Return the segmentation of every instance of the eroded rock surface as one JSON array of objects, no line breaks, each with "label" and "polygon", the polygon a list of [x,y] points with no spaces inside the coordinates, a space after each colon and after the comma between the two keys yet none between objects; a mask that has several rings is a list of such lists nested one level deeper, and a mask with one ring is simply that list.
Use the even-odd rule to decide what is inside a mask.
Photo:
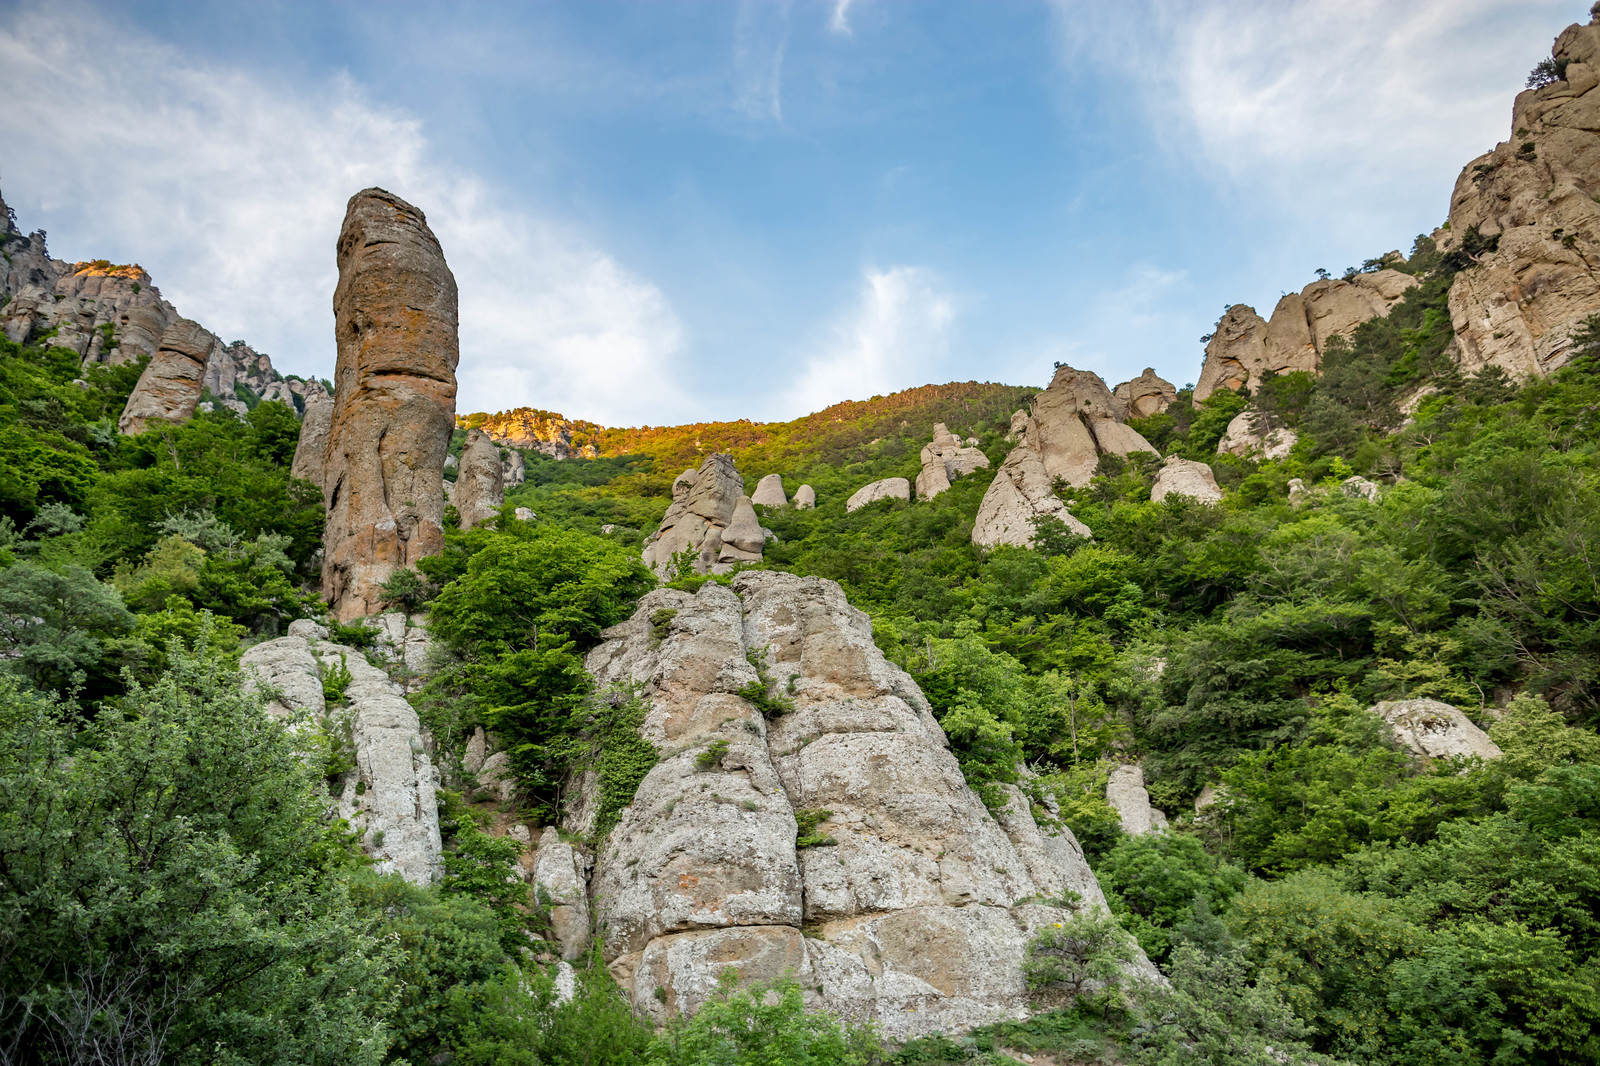
[{"label": "eroded rock surface", "polygon": [[[437,776],[423,740],[420,721],[400,689],[383,670],[371,665],[360,651],[319,638],[319,628],[309,623],[290,635],[250,647],[240,659],[244,682],[267,693],[269,712],[287,716],[303,715],[335,737],[348,736],[355,768],[341,776],[332,796],[340,813],[360,835],[362,845],[380,873],[397,873],[416,884],[429,884],[440,875],[442,849],[436,799]],[[324,699],[322,679],[330,670],[350,673],[342,703],[330,706]]]},{"label": "eroded rock surface", "polygon": [[1356,275],[1349,280],[1322,279],[1280,299],[1268,321],[1247,304],[1232,305],[1223,316],[1206,347],[1204,363],[1193,393],[1196,406],[1219,388],[1255,390],[1263,380],[1273,375],[1298,371],[1317,372],[1326,343],[1334,336],[1347,336],[1366,320],[1386,315],[1418,279],[1397,270],[1387,269]]},{"label": "eroded rock surface", "polygon": [[752,503],[765,507],[781,508],[789,506],[784,490],[781,475],[774,473],[761,478],[754,493],[750,497]]},{"label": "eroded rock surface", "polygon": [[967,445],[949,431],[945,423],[937,423],[934,427],[933,440],[921,450],[921,469],[916,480],[917,499],[928,500],[947,490],[954,479],[990,466],[987,456],[977,446]]},{"label": "eroded rock surface", "polygon": [[1399,742],[1415,754],[1429,758],[1446,758],[1456,756],[1475,756],[1487,760],[1499,759],[1503,753],[1490,737],[1457,708],[1431,698],[1381,702],[1370,709],[1388,724]]},{"label": "eroded rock surface", "polygon": [[1223,495],[1208,464],[1175,457],[1170,457],[1158,471],[1152,489],[1151,500],[1159,503],[1169,495],[1187,496],[1204,503],[1216,503],[1222,501]]},{"label": "eroded rock surface", "polygon": [[331,427],[333,408],[332,398],[322,392],[306,400],[299,438],[291,466],[291,476],[308,480],[322,488],[328,435]]},{"label": "eroded rock surface", "polygon": [[183,422],[192,417],[202,394],[202,381],[208,360],[220,344],[215,336],[193,321],[179,318],[164,330],[156,351],[142,373],[120,416],[118,430],[125,434],[139,434],[153,421]]},{"label": "eroded rock surface", "polygon": [[1553,84],[1516,95],[1507,140],[1468,164],[1457,179],[1451,199],[1448,228],[1435,234],[1442,249],[1470,254],[1476,263],[1456,275],[1449,294],[1449,307],[1462,369],[1469,372],[1496,365],[1517,378],[1551,371],[1567,363],[1573,331],[1600,306],[1600,149],[1600,23],[1569,26],[1554,42],[1553,57],[1565,63],[1564,76]]},{"label": "eroded rock surface", "polygon": [[1118,385],[1114,390],[1113,394],[1123,406],[1128,418],[1146,418],[1163,412],[1176,400],[1177,390],[1173,384],[1159,377],[1152,368],[1146,367],[1140,376]]},{"label": "eroded rock surface", "polygon": [[[600,685],[639,684],[650,706],[641,732],[662,754],[599,853],[590,888],[605,958],[638,1009],[659,1020],[698,1008],[714,991],[718,973],[731,965],[743,981],[797,975],[811,1005],[878,1024],[893,1038],[960,1029],[1028,1012],[1020,964],[1031,931],[1068,913],[1050,902],[1071,891],[1093,906],[1102,899],[1071,833],[1045,834],[1019,791],[993,816],[968,788],[921,691],[873,645],[869,621],[832,581],[751,571],[693,594],[664,588],[646,595],[633,619],[612,629],[586,663]],[[767,691],[793,708],[773,718],[739,694],[760,681],[767,674]],[[796,847],[797,812],[815,825],[813,846]],[[668,617],[664,636],[651,618]]]},{"label": "eroded rock surface", "polygon": [[883,500],[896,499],[909,501],[911,497],[911,483],[907,478],[893,477],[872,482],[859,489],[849,497],[846,503],[846,512],[852,512],[858,509]]},{"label": "eroded rock surface", "polygon": [[985,494],[972,534],[973,543],[985,548],[1005,543],[1024,547],[1032,543],[1035,520],[1040,517],[1058,517],[1075,532],[1087,536],[1088,530],[1066,513],[1052,486],[1059,480],[1073,487],[1086,486],[1095,475],[1102,453],[1124,457],[1139,452],[1157,453],[1154,447],[1125,422],[1129,405],[1110,391],[1098,375],[1059,365],[1049,387],[1035,398],[1031,412],[1015,412],[1010,429],[1017,442]]},{"label": "eroded rock surface", "polygon": [[503,469],[497,445],[480,429],[469,430],[461,455],[459,469],[451,499],[460,516],[460,527],[464,532],[497,515],[504,501]]},{"label": "eroded rock surface", "polygon": [[455,370],[459,357],[457,287],[440,248],[421,211],[382,189],[368,189],[351,198],[338,243],[339,282],[334,297],[338,355],[335,394],[323,481],[327,513],[322,592],[340,620],[376,613],[381,601],[380,585],[397,571],[441,550],[444,497],[441,475],[454,422]]},{"label": "eroded rock surface", "polygon": [[1106,785],[1106,802],[1118,813],[1123,831],[1131,835],[1145,835],[1166,830],[1169,824],[1164,812],[1152,807],[1145,784],[1142,767],[1137,764],[1123,764],[1113,770]]},{"label": "eroded rock surface", "polygon": [[1296,432],[1285,426],[1272,426],[1264,413],[1248,408],[1232,419],[1218,445],[1217,453],[1268,460],[1282,459],[1288,455],[1298,440]]},{"label": "eroded rock surface", "polygon": [[725,573],[737,563],[760,561],[765,536],[743,491],[744,482],[729,454],[716,452],[705,459],[697,470],[684,470],[673,482],[673,499],[659,527],[645,545],[641,558],[661,576],[667,575],[673,567],[673,556],[686,551],[692,552],[694,569],[700,573]]}]

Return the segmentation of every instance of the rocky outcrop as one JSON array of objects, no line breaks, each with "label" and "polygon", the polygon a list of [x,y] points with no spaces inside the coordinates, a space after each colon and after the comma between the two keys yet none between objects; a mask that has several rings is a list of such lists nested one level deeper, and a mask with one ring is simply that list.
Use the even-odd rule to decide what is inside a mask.
[{"label": "rocky outcrop", "polygon": [[[1019,792],[1009,791],[1005,808],[993,816],[967,786],[921,691],[873,644],[870,622],[830,580],[753,571],[693,594],[665,588],[647,594],[631,620],[608,631],[586,662],[600,686],[639,685],[650,706],[641,731],[662,756],[601,848],[589,888],[603,956],[638,1010],[659,1021],[695,1010],[713,994],[719,974],[730,966],[743,982],[794,974],[805,988],[808,1005],[876,1024],[896,1040],[1024,1015],[1030,1007],[1020,967],[1027,939],[1040,925],[1064,919],[1060,896],[1076,891],[1087,906],[1104,904],[1071,833],[1042,832]],[[765,684],[772,697],[770,717],[740,693]],[[664,636],[654,621],[674,611]]]},{"label": "rocky outcrop", "polygon": [[179,319],[165,329],[155,354],[142,373],[119,418],[118,430],[125,434],[138,434],[152,421],[183,422],[192,417],[201,398],[203,376],[212,351],[220,346],[216,338],[196,323],[185,319]]},{"label": "rocky outcrop", "polygon": [[422,212],[382,189],[368,189],[351,198],[337,246],[339,279],[334,298],[337,350],[336,388],[323,481],[327,515],[322,593],[340,620],[374,613],[380,602],[379,587],[393,572],[441,549],[444,500],[441,475],[454,422],[455,370],[458,361],[457,286]]},{"label": "rocky outcrop", "polygon": [[1207,504],[1220,502],[1223,496],[1210,467],[1204,463],[1170,456],[1158,471],[1152,489],[1151,498],[1153,502],[1160,502],[1170,495],[1186,496]]},{"label": "rocky outcrop", "polygon": [[911,485],[908,479],[901,477],[893,477],[872,482],[859,489],[849,497],[846,503],[847,513],[880,501],[895,499],[909,501],[911,497]]},{"label": "rocky outcrop", "polygon": [[1116,386],[1112,394],[1122,404],[1128,418],[1145,418],[1164,412],[1176,399],[1177,392],[1176,387],[1158,376],[1152,368],[1146,367],[1140,376]]},{"label": "rocky outcrop", "polygon": [[452,501],[460,516],[460,529],[466,531],[497,515],[504,501],[503,470],[498,447],[482,430],[469,430],[461,456]]},{"label": "rocky outcrop", "polygon": [[813,509],[815,505],[815,492],[811,485],[805,484],[798,488],[793,499],[793,506],[797,509]]},{"label": "rocky outcrop", "polygon": [[1262,380],[1273,375],[1298,371],[1317,372],[1327,341],[1335,336],[1347,336],[1365,321],[1386,315],[1418,279],[1394,269],[1354,275],[1349,280],[1323,279],[1306,286],[1302,291],[1282,297],[1268,320],[1263,320],[1250,305],[1235,304],[1226,311],[1208,342],[1203,366],[1194,390],[1194,404],[1199,405],[1219,387],[1254,392]]},{"label": "rocky outcrop", "polygon": [[1266,460],[1274,460],[1286,458],[1298,440],[1296,431],[1284,426],[1273,426],[1265,413],[1252,409],[1240,413],[1231,420],[1217,448],[1217,454],[1229,454]]},{"label": "rocky outcrop", "polygon": [[921,468],[916,479],[916,494],[918,499],[928,500],[947,490],[954,479],[981,469],[987,469],[990,465],[987,456],[977,447],[963,444],[961,440],[951,433],[943,422],[934,425],[933,440],[921,450]]},{"label": "rocky outcrop", "polygon": [[782,508],[789,506],[784,490],[781,475],[774,473],[762,477],[750,499],[753,504],[765,507]]},{"label": "rocky outcrop", "polygon": [[1340,486],[1341,490],[1346,496],[1364,500],[1371,503],[1377,503],[1381,496],[1381,489],[1378,484],[1358,475],[1345,479]]},{"label": "rocky outcrop", "polygon": [[972,531],[972,543],[987,548],[1002,544],[1031,546],[1036,518],[1058,518],[1079,535],[1088,536],[1089,530],[1068,514],[1053,489],[1057,480],[1075,488],[1085,486],[1097,473],[1101,453],[1123,457],[1141,452],[1156,454],[1155,448],[1125,422],[1128,405],[1112,393],[1098,375],[1059,364],[1049,387],[1034,399],[1031,413],[1019,411],[1012,417],[1011,430],[1017,442],[986,492]]},{"label": "rocky outcrop", "polygon": [[[698,470],[684,470],[673,483],[673,499],[656,533],[646,542],[641,558],[662,577],[671,573],[674,555],[692,552],[694,569],[700,573],[727,573],[736,563],[761,561],[765,535],[743,490],[743,480],[729,454],[715,453],[704,460]],[[724,538],[732,526],[731,539]]]},{"label": "rocky outcrop", "polygon": [[[436,801],[437,776],[423,740],[420,721],[400,689],[383,670],[371,665],[360,651],[318,638],[319,627],[298,626],[294,634],[252,646],[241,657],[240,670],[248,685],[264,693],[270,713],[302,717],[335,738],[347,736],[354,768],[341,774],[332,785],[331,800],[356,833],[379,873],[397,873],[416,884],[429,884],[440,875],[442,848]],[[327,705],[321,679],[330,671],[346,671],[351,675],[340,704]]]},{"label": "rocky outcrop", "polygon": [[1110,774],[1106,788],[1106,800],[1108,805],[1117,812],[1124,832],[1130,835],[1145,835],[1166,830],[1169,822],[1163,812],[1152,807],[1145,784],[1142,767],[1136,763],[1117,766]]},{"label": "rocky outcrop", "polygon": [[536,897],[541,905],[548,907],[553,931],[561,947],[562,959],[572,961],[581,958],[588,950],[590,943],[590,909],[587,894],[586,864],[581,853],[570,844],[561,840],[556,826],[545,827],[539,841],[532,877]]},{"label": "rocky outcrop", "polygon": [[570,420],[557,413],[523,407],[492,414],[474,413],[458,418],[458,426],[463,429],[480,428],[498,444],[512,448],[538,452],[553,459],[595,458],[599,453],[595,437],[603,428],[595,423],[579,420]]},{"label": "rocky outcrop", "polygon": [[1066,506],[1054,493],[1051,480],[1041,460],[1027,443],[1016,445],[1002,464],[981,503],[971,535],[972,542],[983,549],[1003,545],[1030,547],[1033,542],[1038,518],[1052,518],[1063,522],[1071,532],[1084,537],[1092,536],[1088,527],[1069,513]]},{"label": "rocky outcrop", "polygon": [[[158,356],[170,328],[185,322],[138,264],[113,264],[106,260],[70,263],[50,258],[43,233],[22,234],[10,209],[0,199],[0,329],[13,342],[24,343],[51,333],[48,344],[77,352],[86,368],[99,364],[114,366]],[[326,392],[320,382],[279,375],[266,355],[254,351],[241,340],[227,345],[212,343],[197,385],[222,400],[245,406],[237,395],[241,385],[259,399],[281,401],[300,411],[307,396]],[[197,404],[162,405],[150,400],[145,413],[134,416],[140,427],[150,419],[183,420],[194,414]],[[177,393],[190,391],[186,384]]]},{"label": "rocky outcrop", "polygon": [[332,421],[333,399],[324,392],[310,397],[306,401],[300,432],[291,466],[291,476],[311,481],[321,488],[323,484],[324,467],[328,436]]},{"label": "rocky outcrop", "polygon": [[1389,725],[1397,741],[1416,755],[1434,759],[1461,756],[1473,756],[1487,760],[1499,759],[1503,753],[1493,740],[1457,708],[1431,698],[1379,702],[1370,710]]},{"label": "rocky outcrop", "polygon": [[1470,257],[1474,264],[1456,274],[1448,297],[1462,369],[1469,372],[1496,365],[1516,378],[1553,371],[1568,361],[1571,333],[1600,308],[1600,157],[1600,22],[1569,26],[1555,41],[1553,55],[1564,75],[1550,85],[1518,94],[1512,109],[1509,139],[1465,166],[1453,189],[1447,227],[1435,234],[1441,249]]},{"label": "rocky outcrop", "polygon": [[508,448],[502,462],[502,478],[504,486],[508,488],[526,483],[526,460],[521,450],[514,448]]}]

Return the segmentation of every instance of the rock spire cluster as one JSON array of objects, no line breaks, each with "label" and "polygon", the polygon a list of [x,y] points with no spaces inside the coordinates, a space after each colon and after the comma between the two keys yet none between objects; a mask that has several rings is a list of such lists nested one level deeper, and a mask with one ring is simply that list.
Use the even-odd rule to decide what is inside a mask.
[{"label": "rock spire cluster", "polygon": [[759,523],[749,496],[744,495],[744,482],[730,455],[716,452],[706,458],[698,469],[684,470],[673,483],[673,499],[657,531],[647,541],[641,558],[662,577],[673,571],[674,557],[689,551],[696,573],[726,573],[738,562],[760,562],[768,533]]},{"label": "rock spire cluster", "polygon": [[333,301],[337,344],[336,390],[324,458],[323,489],[328,514],[324,545],[323,592],[332,612],[342,620],[375,613],[382,604],[381,585],[398,569],[441,550],[444,497],[441,476],[454,423],[455,369],[459,358],[457,285],[422,211],[382,189],[367,189],[351,198],[337,244],[338,282]]}]

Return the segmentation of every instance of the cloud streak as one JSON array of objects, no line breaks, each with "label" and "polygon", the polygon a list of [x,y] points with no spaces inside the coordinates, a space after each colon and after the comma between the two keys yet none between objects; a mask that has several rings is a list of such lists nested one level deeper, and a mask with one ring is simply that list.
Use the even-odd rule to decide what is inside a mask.
[{"label": "cloud streak", "polygon": [[948,356],[958,306],[954,298],[931,271],[913,266],[897,266],[884,270],[865,271],[856,305],[831,331],[829,337],[805,361],[785,404],[788,418],[812,412],[846,399],[861,399],[927,383],[941,370]]},{"label": "cloud streak", "polygon": [[138,259],[178,309],[229,339],[242,336],[270,353],[283,371],[328,377],[333,367],[331,295],[336,278],[333,249],[347,197],[363,187],[379,184],[423,207],[444,248],[463,295],[459,410],[492,409],[526,403],[615,424],[693,416],[693,401],[675,383],[674,366],[684,347],[684,330],[664,295],[572,228],[523,207],[434,156],[420,122],[401,112],[373,105],[349,79],[333,79],[300,89],[206,63],[102,14],[68,6],[16,8],[0,25],[0,141],[8,146],[4,187],[26,226],[37,211],[51,217],[54,254],[83,258]]}]

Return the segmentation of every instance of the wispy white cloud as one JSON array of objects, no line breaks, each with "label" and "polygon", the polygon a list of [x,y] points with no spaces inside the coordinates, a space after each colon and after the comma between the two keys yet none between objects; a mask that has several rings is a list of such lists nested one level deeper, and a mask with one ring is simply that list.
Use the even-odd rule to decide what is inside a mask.
[{"label": "wispy white cloud", "polygon": [[805,362],[785,402],[785,418],[809,413],[845,399],[863,399],[934,380],[949,355],[952,328],[957,314],[957,301],[936,276],[923,267],[897,266],[884,270],[866,270],[856,306],[846,313],[817,350]]},{"label": "wispy white cloud", "polygon": [[1336,4],[1307,0],[1252,5],[1213,0],[1106,5],[1087,0],[1057,0],[1063,62],[1071,69],[1087,67],[1117,76],[1166,144],[1241,190],[1315,202],[1317,210],[1332,213],[1342,205],[1381,200],[1399,207],[1418,197],[1432,197],[1442,221],[1450,180],[1465,162],[1507,136],[1511,98],[1534,62],[1548,51],[1552,26],[1578,7],[1566,0],[1352,0]]},{"label": "wispy white cloud", "polygon": [[740,0],[735,18],[733,60],[733,103],[735,110],[753,120],[779,123],[783,120],[782,97],[782,80],[784,57],[788,39],[789,0]]},{"label": "wispy white cloud", "polygon": [[433,154],[421,124],[403,112],[373,104],[347,79],[293,87],[202,60],[96,12],[68,4],[15,8],[0,21],[0,142],[7,146],[1,179],[25,226],[35,212],[52,217],[51,248],[58,257],[138,259],[179,310],[226,337],[249,338],[286,371],[327,376],[333,369],[331,297],[335,279],[334,244],[347,198],[362,187],[382,184],[426,211],[458,279],[462,302],[461,411],[530,404],[614,424],[692,417],[695,412],[673,369],[684,345],[683,329],[665,296],[574,229],[519,205]]},{"label": "wispy white cloud", "polygon": [[853,0],[833,0],[833,4],[828,25],[830,32],[844,36],[850,36],[853,32],[848,20],[849,16],[849,10],[853,5]]}]

